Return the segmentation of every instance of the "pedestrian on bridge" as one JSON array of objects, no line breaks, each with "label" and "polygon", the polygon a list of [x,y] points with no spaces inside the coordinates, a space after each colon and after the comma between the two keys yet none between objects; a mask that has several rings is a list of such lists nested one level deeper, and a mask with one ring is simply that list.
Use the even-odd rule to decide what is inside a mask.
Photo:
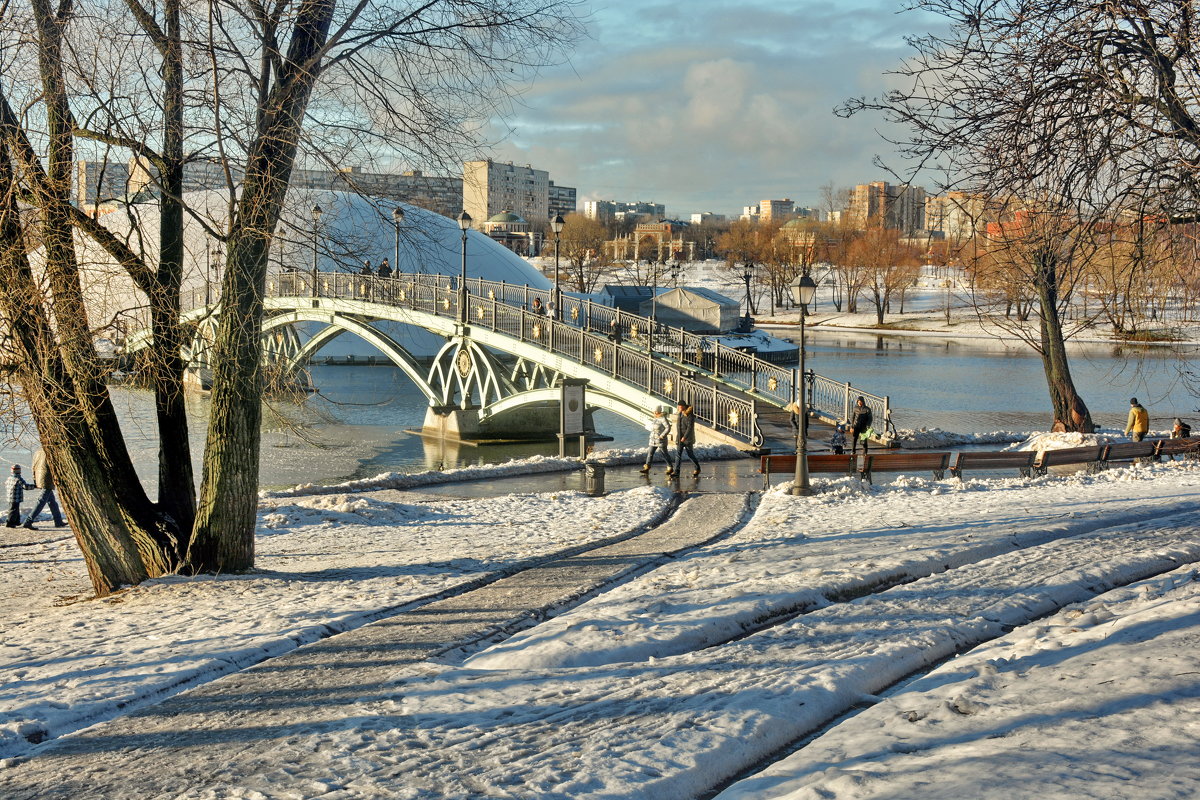
[{"label": "pedestrian on bridge", "polygon": [[670,455],[668,449],[668,442],[671,429],[671,425],[662,408],[657,408],[654,413],[654,418],[645,426],[649,432],[648,448],[644,464],[640,471],[644,474],[650,471],[656,450],[661,450],[663,457],[668,469],[668,475],[672,472]]},{"label": "pedestrian on bridge", "polygon": [[387,258],[384,258],[377,269],[377,275],[382,278],[387,278],[392,276],[392,269]]},{"label": "pedestrian on bridge", "polygon": [[546,316],[546,310],[542,302],[540,297],[535,297],[533,301],[531,309],[532,313],[542,316]]},{"label": "pedestrian on bridge", "polygon": [[684,454],[686,453],[695,466],[693,476],[698,476],[702,470],[694,452],[695,436],[695,423],[694,408],[681,401],[677,404],[678,412],[676,426],[676,435],[677,451],[673,470],[668,470],[668,475],[680,473]]}]

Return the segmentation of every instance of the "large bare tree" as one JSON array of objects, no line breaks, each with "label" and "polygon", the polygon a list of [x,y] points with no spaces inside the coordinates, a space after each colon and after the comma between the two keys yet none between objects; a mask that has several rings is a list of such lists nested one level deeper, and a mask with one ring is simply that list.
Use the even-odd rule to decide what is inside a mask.
[{"label": "large bare tree", "polygon": [[[267,257],[279,226],[293,168],[299,159],[333,161],[347,154],[388,151],[407,164],[444,163],[482,147],[480,121],[505,106],[511,85],[550,60],[579,32],[572,0],[430,0],[414,3],[289,0],[268,6],[213,0],[184,6],[177,0],[155,5],[30,1],[0,5],[0,307],[20,366],[17,375],[53,467],[98,595],[170,570],[235,571],[252,566],[262,385],[260,346]],[[148,500],[126,450],[93,344],[102,326],[91,318],[79,248],[97,244],[123,269],[148,311],[153,330],[151,366],[160,430],[160,498]],[[203,224],[225,250],[210,416],[198,496],[194,487],[182,399],[180,306],[185,216]],[[122,237],[71,203],[72,167],[82,141],[135,160],[152,175],[159,223],[154,236],[141,229]],[[214,165],[225,173],[228,203],[220,215],[190,207],[182,179],[189,162]]]}]

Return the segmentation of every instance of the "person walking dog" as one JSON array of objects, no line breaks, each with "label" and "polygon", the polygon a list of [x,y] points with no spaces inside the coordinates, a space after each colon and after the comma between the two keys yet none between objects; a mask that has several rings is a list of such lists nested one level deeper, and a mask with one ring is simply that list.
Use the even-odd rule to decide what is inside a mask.
[{"label": "person walking dog", "polygon": [[25,490],[35,488],[32,484],[26,483],[22,476],[20,464],[12,464],[11,473],[6,485],[10,506],[6,526],[10,528],[19,527],[21,520],[21,512],[20,507],[23,500]]},{"label": "person walking dog", "polygon": [[66,526],[54,493],[55,485],[44,450],[40,449],[33,455],[32,470],[35,484],[40,490],[40,495],[32,510],[23,523],[23,527],[33,529],[33,524],[43,509],[48,507],[53,520],[54,526],[60,528]]}]

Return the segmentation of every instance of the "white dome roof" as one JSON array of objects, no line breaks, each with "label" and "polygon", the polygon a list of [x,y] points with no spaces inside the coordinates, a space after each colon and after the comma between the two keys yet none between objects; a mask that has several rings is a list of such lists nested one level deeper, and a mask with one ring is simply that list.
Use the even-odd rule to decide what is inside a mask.
[{"label": "white dome roof", "polygon": [[[395,261],[395,225],[391,216],[397,202],[363,197],[343,192],[293,190],[289,195],[289,209],[284,220],[293,231],[292,240],[300,239],[295,257],[305,269],[311,267],[311,210],[315,204],[321,207],[318,269],[356,271],[365,259],[376,267],[383,258]],[[401,202],[405,217],[400,227],[399,263],[391,266],[402,272],[418,272],[458,276],[462,268],[462,233],[456,220]],[[519,256],[479,231],[468,230],[466,270],[468,277],[477,277],[547,290],[552,286],[550,280]],[[298,209],[304,209],[307,215],[301,220]],[[303,241],[303,233],[309,233],[309,241]]]}]

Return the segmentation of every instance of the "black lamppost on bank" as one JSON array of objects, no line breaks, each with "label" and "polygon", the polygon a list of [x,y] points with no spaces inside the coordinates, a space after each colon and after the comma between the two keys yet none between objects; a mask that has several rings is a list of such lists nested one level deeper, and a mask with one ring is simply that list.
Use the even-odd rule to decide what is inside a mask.
[{"label": "black lamppost on bank", "polygon": [[806,389],[805,340],[805,319],[808,307],[815,295],[817,285],[808,274],[802,274],[792,281],[789,287],[794,301],[800,308],[800,332],[799,377],[796,388],[799,410],[799,423],[797,431],[797,452],[794,478],[791,494],[799,496],[811,495],[807,459],[807,441],[808,401]]},{"label": "black lamppost on bank", "polygon": [[561,311],[562,305],[559,284],[559,259],[560,237],[562,231],[565,225],[565,221],[562,216],[558,213],[551,222],[550,225],[555,237],[555,250],[554,272],[553,295],[554,319],[561,319]]},{"label": "black lamppost on bank", "polygon": [[312,298],[318,297],[318,232],[319,222],[323,213],[322,208],[318,205],[314,205],[312,212],[313,225],[312,234]]},{"label": "black lamppost on bank", "polygon": [[397,205],[393,210],[392,215],[394,223],[394,258],[392,268],[394,274],[399,273],[400,269],[399,250],[400,252],[400,229],[405,217],[403,210]]},{"label": "black lamppost on bank", "polygon": [[459,310],[459,322],[464,325],[468,322],[466,281],[467,273],[466,267],[467,249],[467,237],[472,219],[464,209],[457,218],[458,224],[462,233],[461,264],[461,272],[458,296]]}]

